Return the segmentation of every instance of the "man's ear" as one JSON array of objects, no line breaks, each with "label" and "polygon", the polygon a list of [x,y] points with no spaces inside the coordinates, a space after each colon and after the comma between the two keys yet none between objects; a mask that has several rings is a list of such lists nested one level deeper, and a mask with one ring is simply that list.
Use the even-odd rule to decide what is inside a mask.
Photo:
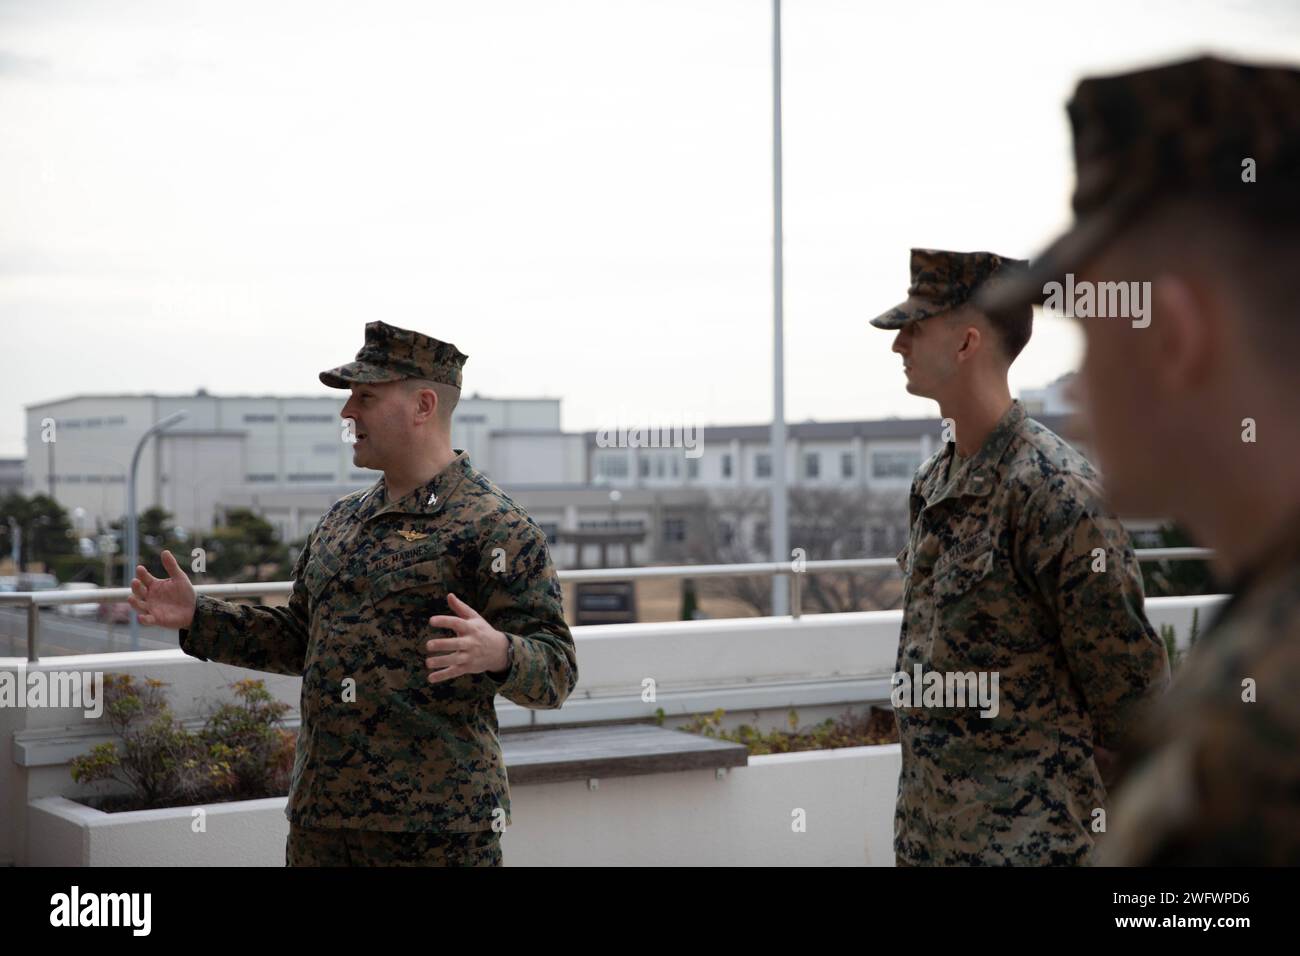
[{"label": "man's ear", "polygon": [[[1151,366],[1158,386],[1164,391],[1181,392],[1199,384],[1210,374],[1215,353],[1220,350],[1222,330],[1216,303],[1207,287],[1179,274],[1166,274],[1155,276],[1151,283],[1150,324],[1146,327],[1130,328],[1129,333],[1134,336],[1153,336],[1148,346],[1154,350]],[[1124,321],[1118,318],[1104,321]]]},{"label": "man's ear", "polygon": [[417,389],[416,420],[420,422],[436,417],[439,398],[435,390],[428,387]]},{"label": "man's ear", "polygon": [[982,332],[975,323],[966,323],[962,330],[962,340],[957,355],[959,361],[965,361],[971,359],[978,354],[982,346]]}]

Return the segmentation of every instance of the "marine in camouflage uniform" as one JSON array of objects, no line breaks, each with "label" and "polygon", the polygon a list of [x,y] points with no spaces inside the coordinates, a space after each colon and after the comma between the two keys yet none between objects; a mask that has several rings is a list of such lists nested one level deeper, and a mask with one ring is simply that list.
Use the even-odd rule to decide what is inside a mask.
[{"label": "marine in camouflage uniform", "polygon": [[[922,464],[911,486],[909,545],[897,558],[905,576],[904,609],[896,671],[911,678],[920,673],[998,675],[996,715],[982,717],[979,705],[895,707],[902,757],[895,821],[895,852],[898,865],[1069,865],[1087,862],[1094,845],[1094,811],[1105,807],[1107,795],[1093,748],[1116,748],[1138,705],[1167,687],[1169,670],[1165,649],[1144,616],[1142,579],[1124,527],[1101,503],[1098,476],[1080,453],[1013,402],[974,455],[954,467],[955,441]],[[977,288],[1024,264],[991,254],[917,249],[912,252],[912,284],[907,301],[871,322],[887,330],[939,316],[966,303]]]},{"label": "marine in camouflage uniform", "polygon": [[[455,458],[431,480],[395,501],[387,499],[385,479],[337,501],[312,530],[292,572],[293,591],[286,607],[239,606],[199,594],[191,627],[181,631],[181,647],[189,655],[257,670],[302,675],[301,724],[286,814],[294,827],[287,853],[290,861],[402,862],[403,856],[430,862],[500,862],[499,832],[510,823],[510,799],[494,704],[496,694],[529,708],[559,708],[577,681],[575,645],[563,615],[561,591],[542,531],[514,501],[472,466],[465,451],[457,449]],[[320,375],[333,388],[413,377],[459,386],[463,354],[437,339],[373,322],[356,362]],[[434,684],[427,680],[425,643],[443,633],[429,624],[431,615],[450,614],[447,593],[454,593],[508,638],[511,663],[506,672],[466,674]]]},{"label": "marine in camouflage uniform", "polygon": [[[1227,327],[1247,341],[1268,327],[1267,309],[1274,308],[1279,326],[1295,322],[1294,269],[1300,236],[1300,69],[1246,64],[1205,57],[1125,74],[1082,80],[1067,108],[1073,129],[1078,182],[1074,197],[1075,225],[1033,261],[1028,273],[981,298],[982,304],[995,310],[1038,299],[1046,283],[1080,271],[1163,210],[1192,202],[1198,221],[1178,221],[1179,228],[1213,238],[1211,264],[1188,264],[1200,284],[1215,278],[1232,291],[1222,298]],[[1127,754],[1097,858],[1102,863],[1124,865],[1300,865],[1300,527],[1299,478],[1290,481],[1290,500],[1274,501],[1273,521],[1254,536],[1248,558],[1227,569],[1226,590],[1232,595],[1175,674],[1174,686],[1152,711]],[[1295,382],[1256,357],[1242,374],[1253,379],[1250,393],[1237,381],[1224,424],[1233,429],[1242,415],[1272,416],[1272,407],[1258,407],[1261,380],[1282,417],[1299,407]],[[1260,493],[1225,477],[1209,438],[1219,422],[1206,422],[1197,431],[1203,438],[1194,452],[1207,466],[1180,479],[1202,487],[1202,499],[1223,512],[1208,528],[1233,531],[1227,499]],[[1144,415],[1093,422],[1093,430],[1132,428],[1159,443]],[[1275,298],[1251,300],[1241,277],[1257,258],[1263,265],[1258,277]],[[1278,331],[1262,347],[1296,362],[1296,338]],[[1296,446],[1288,443],[1265,468],[1296,473]],[[1230,366],[1202,372],[1194,387],[1207,388],[1207,379],[1236,373]],[[1160,495],[1166,476],[1154,476],[1152,495]],[[1145,371],[1128,364],[1114,374],[1139,375]],[[1273,418],[1273,442],[1284,432]],[[1242,174],[1247,157],[1255,175]],[[1203,295],[1217,297],[1217,284]],[[1115,270],[1130,268],[1122,257]]]}]

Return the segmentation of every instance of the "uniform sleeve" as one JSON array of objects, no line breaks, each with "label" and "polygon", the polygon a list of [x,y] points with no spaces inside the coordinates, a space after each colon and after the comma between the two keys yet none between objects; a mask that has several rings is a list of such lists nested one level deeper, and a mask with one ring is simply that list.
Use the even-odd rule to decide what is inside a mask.
[{"label": "uniform sleeve", "polygon": [[304,577],[314,535],[313,531],[298,558],[292,571],[293,587],[288,604],[282,607],[238,605],[199,594],[190,628],[180,630],[180,647],[186,654],[199,658],[267,672],[300,675],[304,672],[309,632],[308,595]]},{"label": "uniform sleeve", "polygon": [[1166,690],[1171,676],[1165,647],[1146,618],[1141,574],[1122,522],[1105,510],[1096,481],[1076,474],[1053,474],[1037,488],[1026,503],[1019,542],[1022,564],[1043,600],[1054,610],[1066,662],[1083,695],[1096,732],[1096,743],[1111,750],[1119,747],[1135,708]]},{"label": "uniform sleeve", "polygon": [[561,587],[550,558],[544,533],[524,516],[512,513],[502,518],[482,547],[476,582],[480,607],[475,608],[492,626],[506,634],[512,646],[513,664],[502,680],[489,675],[498,684],[497,693],[522,706],[538,709],[559,709],[574,687],[578,676],[575,644],[563,614]]}]

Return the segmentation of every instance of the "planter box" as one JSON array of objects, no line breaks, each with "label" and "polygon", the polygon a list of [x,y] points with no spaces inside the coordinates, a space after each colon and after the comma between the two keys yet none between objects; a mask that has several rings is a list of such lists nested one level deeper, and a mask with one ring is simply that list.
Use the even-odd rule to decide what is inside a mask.
[{"label": "planter box", "polygon": [[203,806],[206,832],[194,832],[195,811],[201,808],[192,806],[113,813],[106,813],[62,797],[45,797],[28,803],[28,866],[284,866],[288,823],[284,815],[287,797],[210,804]]},{"label": "planter box", "polygon": [[[583,780],[512,788],[512,825],[501,841],[507,866],[892,866],[894,813],[901,760],[901,745],[890,744],[748,757],[748,764],[721,773],[704,770],[602,779],[594,791]],[[798,833],[792,825],[795,810],[803,810],[806,828]]]},{"label": "planter box", "polygon": [[[501,838],[505,862],[514,866],[727,865],[891,865],[894,807],[901,754],[897,744],[750,757],[747,766],[600,778],[594,789],[587,780],[512,785],[512,826]],[[283,866],[288,823],[283,814],[287,797],[206,806],[206,833],[192,833],[193,807],[106,814],[59,796],[30,801],[28,810],[30,865],[99,866]],[[806,831],[796,832],[791,825],[796,808],[806,814]]]}]

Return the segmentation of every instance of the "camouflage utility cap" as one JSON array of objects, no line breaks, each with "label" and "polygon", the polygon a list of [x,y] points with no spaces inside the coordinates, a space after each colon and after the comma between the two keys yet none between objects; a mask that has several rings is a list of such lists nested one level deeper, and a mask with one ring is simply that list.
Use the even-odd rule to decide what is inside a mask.
[{"label": "camouflage utility cap", "polygon": [[1025,260],[1010,259],[990,252],[960,252],[926,249],[911,249],[911,284],[905,301],[870,321],[874,327],[891,330],[898,329],[910,322],[941,314],[965,304],[979,288],[994,278],[1000,282],[1006,273],[1026,265]]},{"label": "camouflage utility cap", "polygon": [[349,388],[356,384],[390,382],[408,378],[420,378],[460,388],[462,381],[462,367],[468,357],[451,344],[443,342],[421,333],[392,326],[380,321],[368,322],[365,329],[365,343],[356,356],[355,361],[320,373],[320,380],[331,388]]},{"label": "camouflage utility cap", "polygon": [[[1075,214],[1073,226],[1031,262],[1030,268],[1014,281],[981,291],[975,303],[988,312],[1042,300],[1042,286],[1077,271],[1155,199],[1176,196],[1228,196],[1300,190],[1300,70],[1238,63],[1205,57],[1157,68],[1081,81],[1067,107],[1073,133],[1077,181],[1072,203]],[[1254,176],[1246,177],[1247,159],[1254,162]]]}]

